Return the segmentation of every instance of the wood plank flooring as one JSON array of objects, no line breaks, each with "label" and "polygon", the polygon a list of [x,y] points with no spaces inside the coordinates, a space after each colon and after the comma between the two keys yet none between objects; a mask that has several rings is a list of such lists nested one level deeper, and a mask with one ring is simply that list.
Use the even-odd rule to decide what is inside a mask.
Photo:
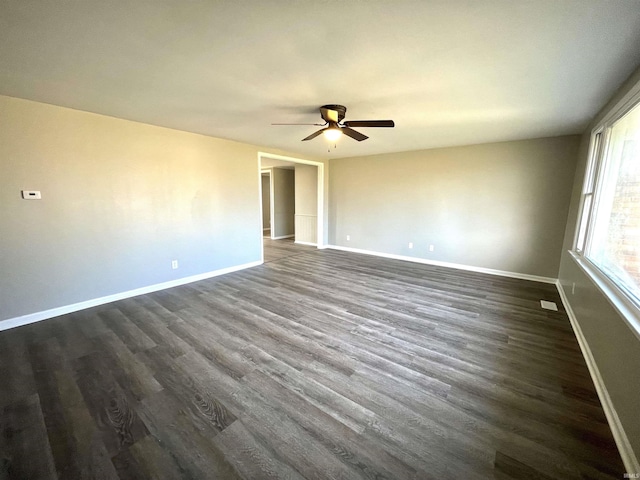
[{"label": "wood plank flooring", "polygon": [[[265,265],[215,278],[110,304],[0,333],[0,479],[267,479],[620,479],[624,470],[580,351],[555,289],[548,285],[328,250],[266,242]],[[541,310],[540,299],[557,302],[560,312]]]},{"label": "wood plank flooring", "polygon": [[316,250],[317,247],[297,244],[296,245],[293,238],[274,240],[267,237],[263,237],[264,247],[264,263],[269,262],[300,254],[311,251]]}]

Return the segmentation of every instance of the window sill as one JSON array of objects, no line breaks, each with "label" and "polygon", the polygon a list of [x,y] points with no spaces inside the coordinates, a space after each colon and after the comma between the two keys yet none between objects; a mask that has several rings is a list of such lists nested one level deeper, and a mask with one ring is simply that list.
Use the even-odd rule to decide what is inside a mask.
[{"label": "window sill", "polygon": [[596,286],[627,324],[634,334],[640,341],[640,310],[611,280],[601,273],[599,269],[581,255],[572,250],[569,250],[570,255],[587,276]]}]

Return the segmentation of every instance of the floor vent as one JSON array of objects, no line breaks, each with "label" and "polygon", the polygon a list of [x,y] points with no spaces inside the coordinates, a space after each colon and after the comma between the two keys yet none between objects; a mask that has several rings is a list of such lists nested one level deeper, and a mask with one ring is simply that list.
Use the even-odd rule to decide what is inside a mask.
[{"label": "floor vent", "polygon": [[540,303],[542,308],[545,309],[554,311],[558,311],[558,308],[555,302],[545,301],[546,300],[541,300]]}]

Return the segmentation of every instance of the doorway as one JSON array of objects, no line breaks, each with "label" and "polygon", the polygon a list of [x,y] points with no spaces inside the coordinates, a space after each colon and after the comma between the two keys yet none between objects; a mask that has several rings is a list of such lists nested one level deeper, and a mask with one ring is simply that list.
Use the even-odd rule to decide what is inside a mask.
[{"label": "doorway", "polygon": [[261,191],[260,200],[263,227],[262,242],[263,261],[265,261],[265,247],[270,250],[288,245],[287,250],[294,251],[290,248],[324,248],[325,243],[324,164],[319,162],[259,152],[258,159]]}]

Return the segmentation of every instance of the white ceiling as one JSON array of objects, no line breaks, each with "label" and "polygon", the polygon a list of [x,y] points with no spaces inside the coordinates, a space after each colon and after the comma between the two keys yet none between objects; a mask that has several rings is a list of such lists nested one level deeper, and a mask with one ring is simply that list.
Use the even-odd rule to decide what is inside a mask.
[{"label": "white ceiling", "polygon": [[[579,133],[617,87],[640,63],[640,0],[414,0],[247,0],[225,1],[144,0],[79,0],[73,1],[3,0],[0,4],[0,93],[132,120],[287,150],[303,156],[339,157]],[[395,119],[395,129],[359,129],[371,138],[361,143],[343,137],[330,153],[323,137],[307,142],[299,141],[317,128],[310,126],[270,126],[274,122],[320,122],[318,107],[331,102],[348,106],[347,119]]]}]

